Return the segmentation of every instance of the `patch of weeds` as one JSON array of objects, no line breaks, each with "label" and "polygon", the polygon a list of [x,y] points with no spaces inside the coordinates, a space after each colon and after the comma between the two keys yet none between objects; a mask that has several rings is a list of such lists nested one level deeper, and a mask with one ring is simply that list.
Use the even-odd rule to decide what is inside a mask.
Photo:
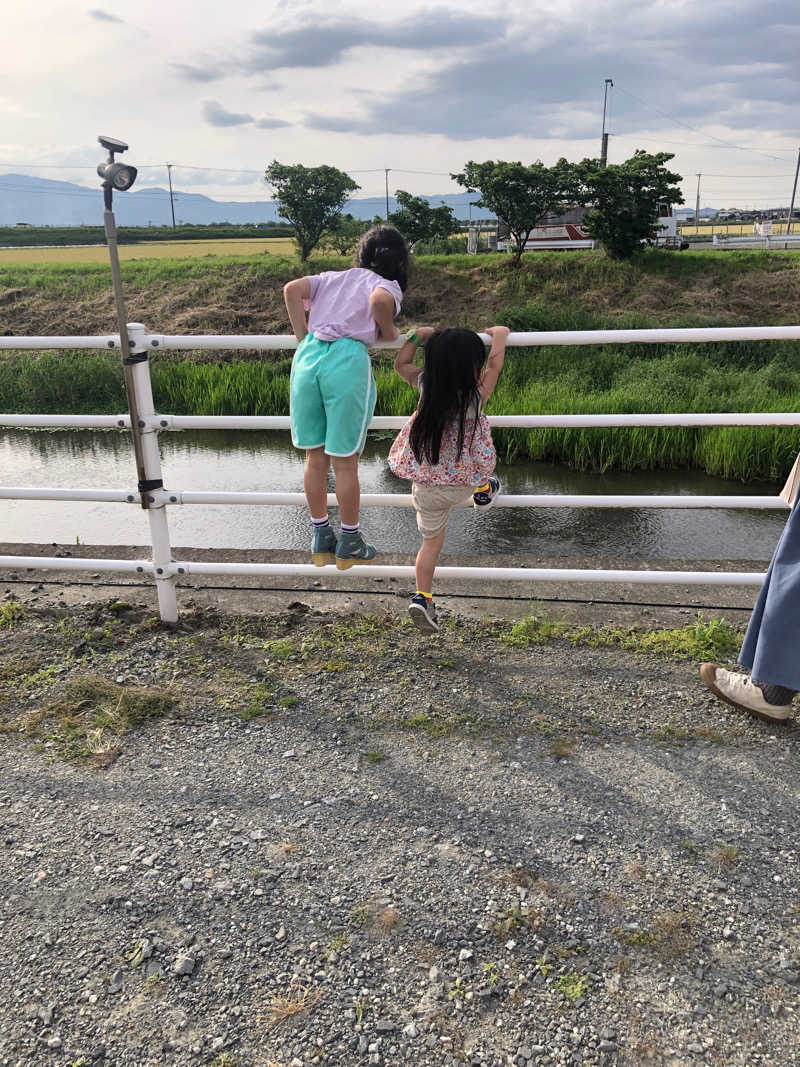
[{"label": "patch of weeds", "polygon": [[345,947],[349,944],[349,938],[347,934],[343,933],[332,938],[328,946],[328,955],[333,953],[340,954]]},{"label": "patch of weeds", "polygon": [[524,648],[558,638],[589,647],[617,647],[638,653],[651,654],[667,658],[689,658],[707,660],[722,659],[736,651],[741,643],[742,634],[721,618],[705,621],[700,614],[695,623],[681,628],[646,631],[629,628],[593,627],[589,626],[573,627],[550,620],[545,613],[537,613],[514,624],[508,632],[500,634],[500,640],[507,645]]},{"label": "patch of weeds", "polygon": [[688,860],[693,863],[698,861],[700,854],[700,847],[686,837],[680,841],[680,847],[683,852],[685,852]]},{"label": "patch of weeds", "polygon": [[284,708],[288,708],[296,706],[299,702],[299,700],[296,696],[292,695],[288,695],[281,698],[279,702],[280,706]]},{"label": "patch of weeds", "polygon": [[542,928],[544,917],[538,909],[529,909],[524,910],[519,902],[515,902],[503,913],[498,916],[491,926],[492,931],[499,940],[504,940],[511,933],[522,928],[538,931]]},{"label": "patch of weeds", "polygon": [[710,858],[718,874],[721,874],[724,870],[729,870],[735,866],[739,858],[739,846],[734,844],[718,843],[712,848]]},{"label": "patch of weeds", "polygon": [[577,747],[577,742],[572,739],[563,736],[553,737],[550,746],[550,754],[557,758],[567,759],[574,754]]},{"label": "patch of weeds", "polygon": [[345,659],[339,658],[331,658],[323,664],[323,669],[329,672],[338,673],[346,671],[352,668],[351,662]]},{"label": "patch of weeds", "polygon": [[268,1028],[275,1027],[286,1020],[311,1008],[321,997],[322,991],[310,986],[298,986],[291,987],[286,994],[275,994],[267,1007],[264,1020]]},{"label": "patch of weeds", "polygon": [[279,662],[285,662],[296,651],[293,643],[288,637],[267,642],[264,646],[267,653],[267,658],[273,659]]},{"label": "patch of weeds", "polygon": [[368,1005],[368,1001],[366,996],[362,996],[358,998],[355,998],[353,1002],[357,1023],[361,1023]]},{"label": "patch of weeds", "polygon": [[450,989],[447,997],[452,1000],[458,999],[462,999],[465,997],[467,990],[461,976],[457,976]]},{"label": "patch of weeds", "polygon": [[500,970],[496,962],[491,961],[483,964],[483,972],[490,990],[494,989],[502,979]]},{"label": "patch of weeds", "polygon": [[19,602],[14,600],[9,600],[0,604],[0,629],[12,630],[24,617],[24,610]]},{"label": "patch of weeds", "polygon": [[162,975],[158,974],[152,974],[144,980],[140,991],[147,996],[157,996],[163,994],[166,984]]},{"label": "patch of weeds", "polygon": [[368,916],[366,908],[362,907],[357,907],[352,910],[348,917],[348,924],[352,929],[357,930],[363,929],[367,922]]},{"label": "patch of weeds", "polygon": [[64,758],[78,760],[93,759],[96,765],[107,765],[119,754],[119,739],[130,730],[168,713],[177,703],[172,695],[162,690],[121,686],[98,675],[90,674],[71,679],[65,684],[61,698],[28,715],[23,723],[25,735],[52,742],[57,752]]},{"label": "patch of weeds", "polygon": [[247,721],[271,714],[273,709],[274,695],[274,687],[269,683],[264,682],[253,686],[248,695],[249,699],[248,704],[237,713],[238,717],[243,721]]},{"label": "patch of weeds", "polygon": [[240,1062],[239,1058],[227,1053],[222,1053],[210,1063],[209,1067],[239,1067]]},{"label": "patch of weeds", "polygon": [[463,728],[477,725],[478,721],[473,714],[464,712],[460,713],[447,713],[445,709],[432,706],[429,711],[419,713],[407,719],[401,721],[400,725],[410,729],[419,729],[434,737],[448,738]]},{"label": "patch of weeds", "polygon": [[371,750],[373,751],[366,752],[362,754],[363,759],[368,762],[373,764],[377,764],[385,761],[387,758],[386,754],[379,750]]},{"label": "patch of weeds", "polygon": [[548,962],[548,957],[547,953],[545,953],[537,958],[537,968],[542,975],[546,978],[552,970],[554,965]]},{"label": "patch of weeds", "polygon": [[558,977],[555,984],[558,989],[571,1004],[585,996],[589,988],[589,978],[585,973],[573,972],[569,972]]},{"label": "patch of weeds", "polygon": [[626,931],[616,927],[614,933],[620,943],[632,947],[649,947],[655,944],[657,940],[656,934],[651,930],[641,929],[633,931]]},{"label": "patch of weeds", "polygon": [[674,726],[668,723],[656,725],[650,732],[651,736],[655,741],[670,743],[681,743],[687,740],[690,736],[688,731],[684,728]]}]

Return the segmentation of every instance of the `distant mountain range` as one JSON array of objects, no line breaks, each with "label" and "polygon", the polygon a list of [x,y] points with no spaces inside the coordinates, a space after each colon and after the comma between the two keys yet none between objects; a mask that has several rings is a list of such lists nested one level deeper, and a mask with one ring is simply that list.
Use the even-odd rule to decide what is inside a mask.
[{"label": "distant mountain range", "polygon": [[[99,179],[96,190],[69,182],[15,174],[0,175],[0,226],[12,226],[22,222],[37,226],[103,225],[103,196]],[[198,194],[174,190],[175,221],[200,225],[221,222],[248,225],[278,221],[276,204],[266,198],[251,202],[229,202],[217,200]],[[114,195],[114,212],[118,226],[172,225],[169,190],[147,187]],[[363,220],[385,213],[385,199],[350,200],[344,210]],[[427,197],[435,207],[442,201],[453,208],[457,218],[468,218],[470,199],[477,200],[477,194],[463,193]],[[472,218],[488,217],[488,211],[472,208]],[[389,210],[394,211],[396,207],[394,197],[389,197]]]}]

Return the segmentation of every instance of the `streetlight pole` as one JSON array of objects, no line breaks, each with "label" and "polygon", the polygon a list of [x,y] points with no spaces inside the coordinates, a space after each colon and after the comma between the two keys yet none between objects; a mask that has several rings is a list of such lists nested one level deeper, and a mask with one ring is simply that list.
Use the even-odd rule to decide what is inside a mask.
[{"label": "streetlight pole", "polygon": [[604,85],[604,97],[601,142],[601,166],[605,167],[607,162],[608,146],[608,135],[605,130],[606,120],[608,90],[609,86],[613,87],[613,80],[606,77]]},{"label": "streetlight pole", "polygon": [[167,162],[166,166],[168,171],[168,177],[170,197],[170,201],[172,220],[172,225],[173,229],[176,228],[176,223],[174,209],[173,189],[171,177],[171,170],[173,165]]}]

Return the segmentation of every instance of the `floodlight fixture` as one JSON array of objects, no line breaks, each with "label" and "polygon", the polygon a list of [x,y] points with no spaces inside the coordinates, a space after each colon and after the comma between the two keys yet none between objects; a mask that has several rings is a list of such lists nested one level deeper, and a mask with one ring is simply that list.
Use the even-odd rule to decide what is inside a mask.
[{"label": "floodlight fixture", "polygon": [[115,161],[115,154],[127,151],[128,147],[127,143],[112,137],[100,135],[97,140],[108,152],[108,157],[106,161],[98,165],[97,172],[103,181],[106,205],[110,209],[112,190],[125,191],[132,186],[137,176],[137,168]]}]

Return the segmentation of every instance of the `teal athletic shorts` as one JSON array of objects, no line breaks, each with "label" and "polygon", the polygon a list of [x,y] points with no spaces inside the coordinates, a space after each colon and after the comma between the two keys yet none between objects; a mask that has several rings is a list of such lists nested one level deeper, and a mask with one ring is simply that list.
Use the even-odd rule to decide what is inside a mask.
[{"label": "teal athletic shorts", "polygon": [[320,340],[308,333],[297,348],[292,364],[290,382],[290,413],[292,442],[295,447],[305,449],[324,447],[325,453],[332,456],[346,457],[363,452],[368,427],[376,404],[376,389],[367,348],[362,342],[347,338],[329,342]]}]

